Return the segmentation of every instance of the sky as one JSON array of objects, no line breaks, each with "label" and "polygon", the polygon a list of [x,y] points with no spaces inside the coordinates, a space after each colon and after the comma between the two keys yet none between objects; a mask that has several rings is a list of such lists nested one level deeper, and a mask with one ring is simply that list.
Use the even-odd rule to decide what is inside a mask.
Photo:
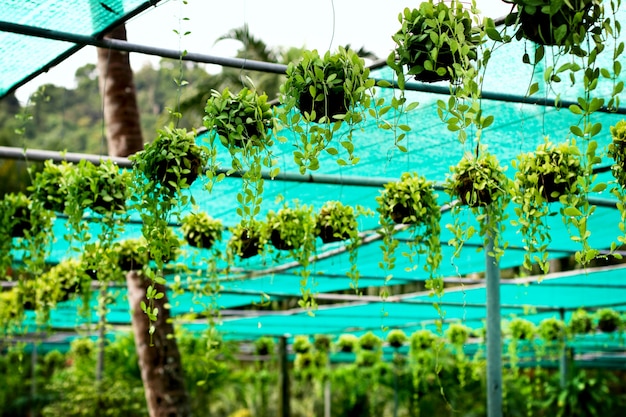
[{"label": "sky", "polygon": [[[218,56],[234,56],[240,45],[233,41],[222,41],[216,43],[216,39],[233,29],[247,24],[251,34],[273,48],[303,47],[320,51],[335,50],[338,46],[350,44],[355,49],[362,47],[373,52],[380,58],[385,58],[395,46],[390,36],[399,29],[398,15],[406,7],[418,7],[420,3],[403,0],[326,0],[303,1],[299,0],[186,0],[163,0],[127,23],[128,41],[132,43]],[[96,48],[87,46],[63,62],[17,90],[16,95],[22,102],[42,84],[52,84],[73,87],[75,70],[88,63],[96,63]],[[484,15],[492,17],[505,16],[512,6],[500,0],[477,0],[478,7]],[[155,66],[160,58],[133,53],[131,57],[131,65],[136,70],[149,63]],[[184,36],[179,36],[175,31],[180,33],[191,32]]]}]

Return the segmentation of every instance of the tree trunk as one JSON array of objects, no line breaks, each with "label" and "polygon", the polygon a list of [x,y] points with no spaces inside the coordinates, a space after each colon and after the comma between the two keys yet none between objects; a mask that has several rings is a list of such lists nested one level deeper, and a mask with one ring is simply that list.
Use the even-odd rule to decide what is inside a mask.
[{"label": "tree trunk", "polygon": [[[111,50],[98,47],[98,59],[99,87],[103,102],[104,116],[109,156],[128,156],[135,153],[143,148],[143,140],[132,70],[130,64],[128,52]],[[125,25],[120,25],[104,37],[122,40],[127,40]]]},{"label": "tree trunk", "polygon": [[[135,271],[127,274],[128,293],[134,336],[150,417],[185,417],[191,415],[189,400],[185,387],[181,360],[172,325],[169,321],[170,313],[165,307],[167,303],[167,296],[155,301],[155,306],[159,309],[158,320],[155,324],[156,329],[152,337],[152,346],[149,331],[150,324],[147,317],[140,307],[140,302],[146,299],[147,279]],[[104,105],[104,114],[109,156],[128,156],[143,149],[143,141],[140,124],[140,120],[132,71],[127,53],[98,48],[98,57],[99,86]],[[105,37],[126,40],[125,26],[120,25]],[[159,291],[165,293],[165,288],[157,286]]]},{"label": "tree trunk", "polygon": [[[146,315],[140,308],[140,302],[146,300],[146,289],[152,283],[137,271],[131,271],[127,273],[128,296],[132,317],[132,325],[135,337],[135,341],[148,408],[151,417],[185,417],[191,415],[188,398],[184,382],[180,356],[175,337],[171,337],[174,331],[170,319],[169,309],[164,308],[168,302],[167,296],[153,302],[159,310],[158,317],[151,340],[149,333],[150,324]],[[154,284],[157,291],[165,293],[165,289],[162,285]]]}]

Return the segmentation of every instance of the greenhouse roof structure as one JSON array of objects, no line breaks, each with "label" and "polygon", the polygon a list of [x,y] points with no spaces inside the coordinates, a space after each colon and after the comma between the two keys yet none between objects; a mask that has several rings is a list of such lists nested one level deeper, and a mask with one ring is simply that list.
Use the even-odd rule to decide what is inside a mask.
[{"label": "greenhouse roof structure", "polygon": [[[470,128],[468,140],[460,144],[456,132],[447,131],[438,114],[438,101],[446,100],[451,88],[445,83],[408,82],[406,101],[420,103],[415,110],[402,116],[403,123],[412,127],[405,140],[406,152],[397,149],[392,131],[379,129],[375,120],[366,120],[354,134],[353,141],[360,163],[342,167],[328,154],[321,160],[321,169],[301,175],[293,162],[293,143],[298,139],[289,131],[275,132],[286,140],[274,143],[273,155],[281,172],[273,179],[266,179],[260,217],[296,200],[318,210],[325,201],[334,200],[375,213],[383,184],[398,180],[404,172],[416,172],[434,183],[442,211],[441,245],[443,261],[436,272],[451,284],[439,301],[426,293],[393,293],[404,284],[422,282],[429,278],[420,256],[412,259],[399,255],[410,250],[411,236],[399,230],[398,262],[391,271],[380,267],[382,256],[378,214],[360,216],[359,225],[362,243],[358,250],[359,288],[388,286],[393,290],[387,299],[350,292],[353,283],[347,276],[351,265],[345,243],[318,244],[307,287],[317,294],[321,305],[314,311],[296,310],[273,312],[245,310],[241,307],[299,297],[302,290],[297,262],[286,253],[255,257],[236,263],[221,279],[222,290],[218,296],[204,297],[188,292],[171,297],[172,313],[181,317],[193,307],[217,306],[222,312],[218,325],[227,337],[244,340],[266,335],[330,334],[399,328],[409,331],[433,327],[444,311],[446,322],[460,321],[474,328],[482,327],[486,312],[485,283],[466,277],[483,275],[487,265],[481,236],[476,235],[467,241],[457,257],[447,242],[454,237],[445,226],[454,222],[450,210],[451,198],[441,189],[451,169],[466,153],[476,153],[478,134]],[[533,81],[542,80],[546,67],[523,65],[521,56],[531,45],[526,41],[514,41],[494,50],[486,72],[481,103],[484,113],[493,115],[494,123],[480,134],[480,143],[497,157],[511,179],[516,174],[512,162],[522,153],[532,152],[547,139],[558,144],[573,137],[569,128],[581,118],[567,109],[580,96],[579,84],[556,83],[557,92],[546,88],[528,97],[528,88]],[[0,11],[0,96],[5,95],[86,44],[105,46],[97,40],[107,29],[158,2],[125,0],[64,2],[48,1],[3,1]],[[566,320],[576,308],[594,310],[605,307],[626,310],[626,275],[622,267],[571,271],[565,274],[502,281],[502,317],[525,316],[537,323],[544,318],[562,315]],[[605,252],[623,235],[617,201],[608,190],[589,193],[589,202],[597,207],[588,220],[589,245]],[[230,227],[238,222],[236,195],[241,186],[241,178],[230,175],[209,193],[200,180],[189,190],[200,209]],[[596,181],[612,183],[611,162],[606,153],[611,140],[609,128],[623,119],[626,107],[609,110],[602,108],[593,114],[594,122],[603,125],[597,139],[601,162],[595,166]],[[564,225],[558,201],[553,203],[547,220],[551,240],[547,249],[551,260],[573,256],[581,247],[572,239],[576,233]],[[517,228],[509,222],[517,215],[510,204],[501,241],[509,243],[498,263],[502,270],[521,266],[526,249]],[[88,327],[98,318],[78,315],[80,301],[61,303],[51,314],[51,328],[62,331]],[[201,281],[209,251],[187,247],[176,261],[192,273],[168,268],[168,282],[185,275]],[[107,322],[125,327],[130,321],[124,287],[112,286],[109,290],[114,300],[109,306]],[[52,265],[74,255],[62,237],[67,226],[61,215],[53,225],[57,238],[48,260]],[[26,24],[60,37],[59,32],[68,30],[67,21],[76,22],[77,27],[70,27],[76,43],[49,39],[16,33],[27,30]],[[134,212],[122,238],[141,236],[141,218]],[[371,71],[374,79],[394,82],[392,69],[385,66]],[[30,160],[62,157],[58,154],[26,150]],[[377,95],[388,99],[398,94],[397,89],[378,87]],[[593,94],[607,96],[612,86],[605,79]],[[226,171],[230,163],[228,151],[218,153],[220,166]],[[207,323],[187,320],[185,326],[194,331],[204,328]],[[25,324],[32,330],[37,328],[34,315],[29,315]],[[22,150],[0,149],[4,156],[13,157]],[[594,351],[599,346],[586,339],[579,343]],[[211,132],[199,132],[198,143],[203,145]],[[12,51],[18,44],[22,49],[17,62]],[[94,232],[99,227],[96,215],[90,224]],[[58,13],[59,7],[67,7],[73,14]],[[476,220],[468,214],[467,221],[477,228]],[[119,159],[120,166],[131,167],[127,160]],[[435,300],[443,307],[439,312],[432,306]],[[274,72],[282,67],[267,65]],[[604,339],[597,344],[612,345]],[[193,208],[183,207],[183,215]],[[338,138],[347,133],[339,130]]]}]

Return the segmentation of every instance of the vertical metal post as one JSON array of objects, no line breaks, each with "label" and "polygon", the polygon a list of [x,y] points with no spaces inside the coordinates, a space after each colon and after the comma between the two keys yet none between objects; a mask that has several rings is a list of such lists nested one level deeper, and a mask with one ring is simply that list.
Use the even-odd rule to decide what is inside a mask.
[{"label": "vertical metal post", "polygon": [[279,340],[279,355],[280,377],[280,417],[290,417],[290,386],[288,366],[287,347],[287,336],[281,336]]},{"label": "vertical metal post", "polygon": [[98,310],[99,315],[98,328],[97,358],[96,369],[96,381],[100,383],[103,376],[104,362],[105,340],[106,335],[105,331],[106,323],[106,305],[107,287],[104,281],[101,285],[98,303],[99,303]]},{"label": "vertical metal post", "polygon": [[324,417],[331,417],[331,385],[329,376],[327,376],[325,381],[324,384]]},{"label": "vertical metal post", "polygon": [[[564,331],[560,339],[560,359],[559,363],[560,379],[560,387],[563,388],[567,385],[568,379],[569,362],[568,357],[568,351],[566,343],[566,335]],[[565,311],[561,308],[559,311],[561,321],[565,321]]]},{"label": "vertical metal post", "polygon": [[32,344],[31,361],[31,413],[32,416],[35,417],[38,415],[36,405],[39,402],[36,400],[37,392],[37,378],[36,369],[38,357],[37,347],[37,343],[35,340]]},{"label": "vertical metal post", "polygon": [[487,327],[487,417],[502,417],[502,356],[501,333],[500,296],[500,272],[498,262],[493,255],[494,251],[494,240],[491,236],[485,246],[486,268],[485,267],[486,278]]}]

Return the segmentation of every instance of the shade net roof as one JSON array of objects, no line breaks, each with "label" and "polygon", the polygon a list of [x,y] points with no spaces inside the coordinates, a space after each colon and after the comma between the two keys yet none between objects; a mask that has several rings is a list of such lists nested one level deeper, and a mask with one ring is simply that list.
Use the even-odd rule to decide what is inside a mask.
[{"label": "shade net roof", "polygon": [[[95,38],[158,2],[158,0],[70,0],[66,1],[50,0],[3,0],[0,4],[0,22],[15,25],[24,25],[39,31],[58,31],[75,35]],[[75,43],[26,35],[7,31],[0,31],[0,97],[2,97],[70,56],[84,46]]]},{"label": "shade net roof", "polygon": [[[231,272],[220,276],[222,288],[218,296],[201,296],[188,291],[180,295],[170,294],[173,315],[178,316],[210,306],[223,310],[219,326],[228,337],[240,339],[255,338],[262,335],[336,334],[399,327],[408,331],[431,326],[441,317],[428,294],[402,294],[401,285],[428,279],[423,257],[407,258],[400,254],[410,250],[403,239],[397,250],[398,258],[394,270],[382,269],[378,214],[360,217],[359,228],[364,241],[358,250],[359,289],[384,286],[389,275],[391,296],[386,300],[364,296],[355,301],[350,290],[354,284],[346,275],[351,266],[344,242],[324,245],[318,241],[310,278],[303,284],[298,273],[300,267],[286,251],[255,257],[231,265]],[[337,200],[354,207],[358,205],[375,213],[383,183],[399,179],[403,172],[416,172],[440,186],[464,153],[476,151],[476,133],[470,130],[465,144],[459,143],[456,133],[448,131],[437,114],[437,100],[446,100],[449,89],[446,83],[424,84],[412,81],[406,93],[407,101],[420,103],[416,110],[401,117],[412,129],[404,143],[409,151],[403,153],[395,146],[393,132],[379,129],[373,120],[365,121],[354,134],[355,153],[361,161],[353,166],[339,166],[330,155],[323,155],[319,170],[301,176],[292,160],[294,138],[287,130],[276,133],[287,138],[285,144],[276,141],[272,152],[282,173],[273,180],[265,180],[263,204],[258,218],[296,200],[317,210],[328,200]],[[557,144],[571,137],[570,127],[581,121],[566,108],[581,94],[579,84],[557,83],[554,91],[546,88],[527,98],[529,84],[543,79],[543,66],[522,65],[521,55],[534,45],[523,41],[514,41],[494,50],[485,77],[482,105],[484,113],[494,115],[494,124],[482,132],[480,141],[506,168],[511,179],[515,173],[511,163],[520,153],[532,151],[547,138]],[[502,283],[502,316],[522,315],[536,322],[564,311],[565,319],[578,307],[593,309],[609,306],[623,311],[626,301],[624,270],[620,268],[596,272],[582,271],[536,282],[510,280]],[[482,238],[476,235],[467,242],[456,258],[447,242],[452,236],[444,225],[454,223],[449,211],[443,208],[441,240],[443,259],[436,275],[455,278],[484,273],[486,263]],[[447,290],[440,302],[447,321],[459,320],[472,327],[482,327],[486,312],[485,286],[471,281],[462,287]],[[200,208],[230,227],[238,222],[236,194],[241,188],[241,179],[229,176],[208,193],[201,178],[189,190]],[[614,197],[606,191],[588,195],[598,207],[589,220],[590,246],[606,251],[622,232],[618,229],[621,218]],[[321,306],[315,311],[292,310],[276,313],[258,311],[251,317],[240,308],[299,296],[303,286],[339,305]],[[569,257],[581,247],[571,239],[575,233],[564,226],[559,203],[555,202],[547,219],[550,231],[549,258]],[[608,128],[623,119],[624,107],[612,112],[598,111],[592,118],[604,127],[597,139],[602,162],[597,166],[597,181],[612,181],[611,161],[605,154],[611,138]],[[54,329],[71,329],[98,322],[95,313],[78,314],[80,300],[62,303],[51,313],[50,324]],[[185,246],[177,262],[191,272],[167,269],[167,281],[189,277],[202,282],[209,252]],[[74,12],[82,14],[83,34],[96,35],[120,19],[120,15],[104,12],[100,2],[82,3]],[[501,241],[509,243],[500,261],[501,269],[521,266],[525,249],[518,229],[507,220]],[[130,322],[124,286],[113,286],[109,291],[113,301],[108,306],[107,322],[124,325]],[[51,249],[50,264],[76,255],[63,237],[67,226],[60,216],[53,226],[57,239]],[[47,49],[50,57],[33,59],[33,74],[71,51],[74,45],[53,48],[28,42],[29,47]],[[15,21],[16,15],[29,25],[41,17],[27,15],[25,6],[12,13],[3,7],[2,19]],[[25,79],[9,73],[11,65],[0,60],[0,70],[6,72],[4,93]],[[134,213],[121,238],[139,237],[142,231],[138,215]],[[120,1],[116,8],[129,15],[150,2]],[[386,67],[371,72],[374,78],[392,80],[392,72]],[[604,79],[593,94],[606,97],[612,85]],[[230,167],[229,153],[221,147],[218,156],[222,168]],[[389,98],[400,93],[395,89],[377,88],[377,95]],[[9,33],[0,33],[7,41],[0,45],[25,41]],[[452,200],[440,189],[437,196],[442,208]],[[30,313],[24,325],[34,330],[35,317]],[[53,14],[50,29],[58,28],[59,13]],[[206,327],[206,323],[186,324],[193,331]],[[198,135],[198,143],[205,144],[210,131]],[[218,245],[222,250],[229,238],[228,231]],[[465,220],[478,227],[469,211]],[[516,217],[512,205],[508,208],[510,220]],[[91,224],[95,236],[98,226],[96,217]],[[410,235],[400,232],[397,237],[409,239]],[[15,9],[19,2],[7,2]],[[557,93],[561,104],[554,105]],[[193,208],[183,207],[183,215]],[[340,129],[337,139],[346,133]]]}]

